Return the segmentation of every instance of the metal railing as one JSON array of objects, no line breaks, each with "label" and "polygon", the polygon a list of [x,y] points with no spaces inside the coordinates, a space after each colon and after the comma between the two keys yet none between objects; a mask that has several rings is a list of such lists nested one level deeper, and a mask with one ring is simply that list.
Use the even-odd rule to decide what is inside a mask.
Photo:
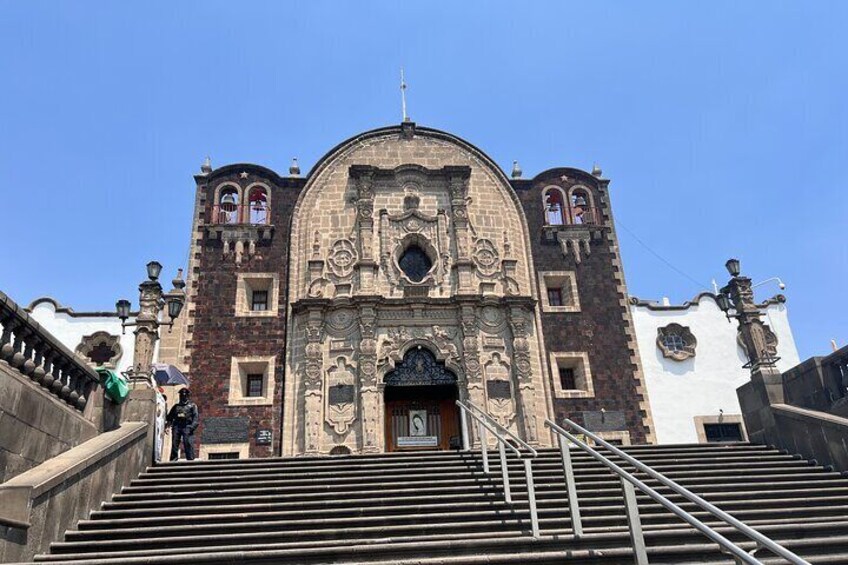
[{"label": "metal railing", "polygon": [[[506,448],[510,449],[523,463],[527,488],[532,534],[534,538],[538,538],[540,534],[539,524],[532,467],[532,460],[538,456],[538,452],[515,434],[500,424],[484,411],[469,402],[463,403],[457,399],[456,403],[460,410],[462,433],[463,451],[470,451],[471,447],[468,415],[476,422],[482,455],[484,474],[490,474],[487,431],[492,433],[498,444],[498,448],[505,500],[509,504],[513,504],[506,454]],[[507,436],[529,453],[524,453],[507,440]]]},{"label": "metal railing", "polygon": [[625,510],[634,552],[634,560],[637,565],[648,565],[647,551],[640,520],[634,487],[639,489],[666,509],[693,527],[734,557],[737,563],[762,565],[753,553],[761,549],[766,549],[795,565],[809,565],[809,563],[777,543],[755,530],[606,441],[570,420],[565,419],[563,424],[599,444],[643,473],[656,480],[676,493],[727,524],[756,543],[757,547],[752,552],[747,552],[689,513],[571,433],[549,420],[544,423],[558,437],[568,495],[568,502],[575,536],[582,536],[582,526],[570,452],[569,441],[620,477],[624,496]]}]

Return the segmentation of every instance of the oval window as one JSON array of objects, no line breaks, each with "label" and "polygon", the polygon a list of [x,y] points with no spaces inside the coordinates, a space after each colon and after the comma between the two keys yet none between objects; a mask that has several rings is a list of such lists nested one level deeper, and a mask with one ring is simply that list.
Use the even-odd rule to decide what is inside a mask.
[{"label": "oval window", "polygon": [[398,263],[404,274],[413,282],[421,282],[429,272],[433,265],[432,261],[425,251],[416,245],[412,245],[405,250]]}]

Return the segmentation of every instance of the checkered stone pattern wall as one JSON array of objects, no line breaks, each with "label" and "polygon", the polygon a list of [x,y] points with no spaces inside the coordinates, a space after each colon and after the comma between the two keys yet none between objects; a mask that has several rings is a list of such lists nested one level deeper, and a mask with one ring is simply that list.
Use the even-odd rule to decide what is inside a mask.
[{"label": "checkered stone pattern wall", "polygon": [[[185,364],[191,380],[192,399],[198,404],[201,415],[200,428],[196,437],[199,445],[204,439],[204,423],[207,419],[238,418],[247,426],[251,457],[267,457],[279,452],[282,397],[282,381],[286,333],[286,309],[289,229],[292,210],[303,184],[303,179],[280,177],[264,168],[248,165],[231,165],[197,177],[197,199],[190,262],[188,313],[184,333]],[[233,247],[225,254],[223,240],[210,237],[208,229],[212,224],[216,188],[225,183],[233,183],[243,189],[256,182],[262,182],[271,188],[271,216],[269,222],[273,227],[273,236],[269,239],[256,238],[254,254],[245,254],[240,264],[236,264]],[[258,357],[276,358],[274,370],[276,377],[272,405],[229,405],[232,358]],[[236,316],[238,274],[274,273],[279,282],[277,296],[278,310],[277,316]],[[271,430],[272,440],[271,445],[256,445],[256,435],[261,430]]]},{"label": "checkered stone pattern wall", "polygon": [[[534,262],[538,271],[575,271],[580,299],[580,312],[541,313],[544,346],[549,351],[580,351],[588,354],[595,394],[593,398],[557,398],[553,400],[557,419],[568,418],[580,424],[591,423],[584,420],[584,413],[621,412],[633,443],[653,442],[651,413],[642,376],[632,320],[627,303],[627,293],[611,211],[607,181],[575,169],[560,168],[547,171],[531,180],[519,180],[512,183],[523,204],[531,237]],[[598,212],[598,224],[591,226],[562,226],[554,229],[563,231],[588,229],[591,239],[589,245],[590,253],[581,253],[579,263],[574,254],[565,252],[557,237],[549,238],[545,235],[546,217],[543,202],[543,191],[550,186],[560,186],[567,195],[570,188],[577,185],[588,188]],[[554,367],[548,378],[557,378]]]}]

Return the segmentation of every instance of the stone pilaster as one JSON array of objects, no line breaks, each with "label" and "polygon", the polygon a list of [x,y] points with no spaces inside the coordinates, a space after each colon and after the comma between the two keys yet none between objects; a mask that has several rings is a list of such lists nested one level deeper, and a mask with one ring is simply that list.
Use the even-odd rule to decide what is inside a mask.
[{"label": "stone pilaster", "polygon": [[306,330],[307,343],[305,349],[305,364],[303,380],[304,388],[305,451],[306,455],[315,455],[320,453],[321,442],[323,427],[323,345],[323,311],[316,309],[307,311]]},{"label": "stone pilaster", "polygon": [[360,340],[359,365],[361,424],[361,448],[362,452],[370,453],[379,452],[383,450],[382,417],[382,391],[378,380],[376,368],[377,358],[376,321],[377,315],[376,308],[369,304],[360,307]]},{"label": "stone pilaster", "polygon": [[517,402],[520,419],[524,427],[523,431],[527,443],[538,444],[538,436],[536,416],[536,392],[533,380],[530,350],[530,313],[524,307],[514,306],[509,309],[509,324],[512,331],[513,343],[513,361],[512,365],[517,385]]},{"label": "stone pilaster", "polygon": [[457,271],[458,290],[460,294],[470,293],[474,292],[473,282],[474,264],[471,258],[471,239],[468,206],[468,187],[470,176],[470,170],[466,167],[458,167],[450,166],[444,168],[447,177],[451,206],[451,210],[457,257],[454,267]]},{"label": "stone pilaster", "polygon": [[356,202],[357,215],[356,220],[357,248],[359,260],[356,267],[359,284],[359,292],[367,294],[373,293],[378,265],[374,258],[373,240],[374,236],[374,167],[353,165],[349,173],[355,184],[357,193]]},{"label": "stone pilaster", "polygon": [[[463,353],[462,362],[465,374],[464,378],[467,397],[461,400],[467,400],[479,408],[486,410],[483,376],[479,350],[479,327],[474,305],[461,306],[461,318]],[[471,434],[474,444],[478,444],[479,440],[475,428]],[[459,393],[462,393],[462,386]]]}]

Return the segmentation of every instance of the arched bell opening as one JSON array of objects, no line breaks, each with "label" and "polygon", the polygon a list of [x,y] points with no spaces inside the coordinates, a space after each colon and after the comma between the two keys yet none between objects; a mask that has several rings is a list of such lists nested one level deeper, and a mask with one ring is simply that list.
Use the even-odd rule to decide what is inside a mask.
[{"label": "arched bell opening", "polygon": [[386,431],[386,451],[429,450],[447,450],[461,445],[459,417],[456,401],[459,397],[457,376],[425,348],[419,346],[409,350],[391,372],[387,373],[384,379],[384,396]]}]

